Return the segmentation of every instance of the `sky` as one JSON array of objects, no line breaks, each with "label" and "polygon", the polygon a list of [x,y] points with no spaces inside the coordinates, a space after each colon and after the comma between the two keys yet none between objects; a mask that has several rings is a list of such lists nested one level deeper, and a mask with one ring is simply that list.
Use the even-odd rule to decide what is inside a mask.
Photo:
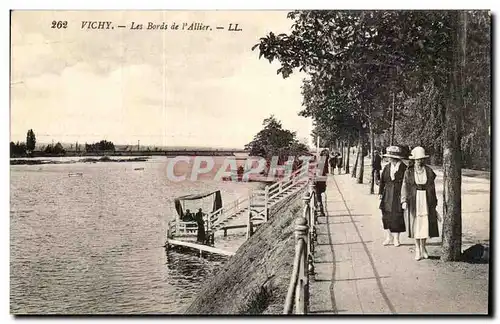
[{"label": "sky", "polygon": [[[173,146],[244,147],[262,127],[262,121],[273,113],[282,122],[283,127],[296,132],[299,139],[310,139],[311,120],[298,116],[302,101],[300,89],[304,75],[296,73],[285,80],[275,72],[280,65],[258,58],[258,50],[252,52],[250,48],[271,31],[275,33],[288,32],[293,20],[285,18],[288,11],[27,11],[13,11],[11,29],[11,141],[25,141],[27,129],[33,129],[39,142],[92,142],[106,139],[118,144],[135,144]],[[212,27],[212,31],[162,30],[145,30],[149,22],[160,24],[202,23]],[[93,30],[81,27],[85,21],[112,21],[113,30]],[[67,21],[67,28],[51,28],[52,21]],[[229,23],[238,24],[239,32],[228,32]],[[131,23],[143,24],[144,30],[130,30]],[[217,30],[214,26],[224,26],[225,30]]]}]

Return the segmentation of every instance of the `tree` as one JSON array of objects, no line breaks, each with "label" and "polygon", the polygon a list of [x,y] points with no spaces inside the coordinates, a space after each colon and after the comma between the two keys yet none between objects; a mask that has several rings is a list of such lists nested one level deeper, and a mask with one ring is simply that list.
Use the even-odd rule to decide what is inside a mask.
[{"label": "tree", "polygon": [[36,142],[36,138],[34,133],[32,129],[31,129],[27,131],[26,148],[28,156],[32,156],[33,152],[35,149]]},{"label": "tree", "polygon": [[278,156],[278,163],[284,163],[291,156],[296,157],[307,154],[308,150],[307,146],[297,140],[296,133],[282,128],[282,124],[272,115],[268,118],[264,119],[263,124],[264,128],[256,134],[251,142],[245,145],[245,150],[249,151],[249,155],[264,157],[269,162],[273,156]]},{"label": "tree", "polygon": [[461,142],[462,112],[464,108],[464,92],[465,88],[463,75],[465,70],[466,34],[466,24],[467,18],[466,13],[457,11],[452,14],[454,16],[451,34],[453,48],[452,65],[452,69],[450,74],[449,91],[450,103],[446,106],[445,113],[445,118],[449,121],[445,126],[445,134],[443,148],[444,185],[443,198],[444,219],[443,232],[443,250],[442,259],[445,261],[458,261],[461,257],[461,236],[462,232],[461,215]]}]

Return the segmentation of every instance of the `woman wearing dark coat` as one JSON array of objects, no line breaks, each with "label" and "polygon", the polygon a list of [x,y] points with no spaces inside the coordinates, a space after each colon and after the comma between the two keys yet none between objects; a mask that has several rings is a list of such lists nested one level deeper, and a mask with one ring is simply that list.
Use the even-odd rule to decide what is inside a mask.
[{"label": "woman wearing dark coat", "polygon": [[438,220],[441,221],[441,217],[437,212],[437,198],[435,186],[435,181],[436,175],[433,170],[424,164],[424,159],[428,157],[422,147],[415,147],[411,153],[410,159],[415,161],[414,166],[409,167],[405,173],[401,195],[402,208],[407,211],[408,223],[408,234],[410,238],[415,238],[415,258],[418,262],[421,258],[428,258],[428,254],[425,246],[427,238],[439,237]]},{"label": "woman wearing dark coat", "polygon": [[330,171],[330,172],[333,176],[335,170],[337,161],[336,154],[332,154],[329,159]]},{"label": "woman wearing dark coat", "polygon": [[200,243],[204,244],[206,240],[205,230],[205,226],[203,218],[203,213],[201,207],[198,212],[197,212],[195,216],[195,220],[197,224],[198,229],[197,234],[197,242]]},{"label": "woman wearing dark coat", "polygon": [[379,196],[381,200],[379,208],[382,210],[382,219],[383,227],[386,231],[387,235],[383,245],[389,245],[392,241],[395,247],[400,245],[399,237],[401,232],[405,232],[406,230],[404,218],[404,212],[401,203],[401,189],[406,168],[406,165],[400,160],[403,158],[401,148],[397,146],[391,146],[387,148],[386,152],[383,156],[390,159],[390,163],[385,166],[382,172],[379,188]]}]

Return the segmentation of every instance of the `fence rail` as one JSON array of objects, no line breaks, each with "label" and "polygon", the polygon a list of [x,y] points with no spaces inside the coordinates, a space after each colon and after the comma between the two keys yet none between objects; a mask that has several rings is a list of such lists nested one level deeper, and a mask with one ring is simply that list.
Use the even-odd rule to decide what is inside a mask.
[{"label": "fence rail", "polygon": [[[285,314],[307,314],[309,306],[309,275],[314,275],[314,266],[313,262],[314,248],[314,243],[317,237],[316,229],[317,213],[317,204],[314,186],[312,181],[310,181],[308,191],[303,198],[304,205],[303,210],[303,214],[295,220],[295,254],[293,268],[288,289],[283,312]],[[293,311],[295,305],[295,311]]]}]

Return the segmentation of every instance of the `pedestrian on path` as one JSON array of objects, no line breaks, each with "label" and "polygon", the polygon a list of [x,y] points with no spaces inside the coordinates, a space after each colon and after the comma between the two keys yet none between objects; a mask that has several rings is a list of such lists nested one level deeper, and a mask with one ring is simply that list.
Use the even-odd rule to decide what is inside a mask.
[{"label": "pedestrian on path", "polygon": [[382,223],[387,235],[383,245],[389,245],[392,241],[395,247],[400,245],[399,237],[401,232],[405,232],[406,230],[404,218],[404,213],[401,202],[401,189],[406,168],[405,164],[400,161],[404,157],[401,148],[397,146],[391,146],[386,149],[386,153],[382,156],[389,158],[390,163],[385,166],[382,172],[379,189],[379,197],[381,200],[379,208],[382,210]]},{"label": "pedestrian on path", "polygon": [[402,207],[406,212],[408,219],[408,236],[415,239],[415,260],[428,259],[428,254],[426,248],[426,239],[439,236],[438,223],[442,221],[441,217],[436,209],[437,203],[437,199],[435,185],[436,174],[429,166],[425,165],[425,158],[429,157],[427,156],[423,147],[415,147],[411,153],[410,159],[414,161],[414,166],[410,167],[406,170],[402,186],[401,199]]},{"label": "pedestrian on path", "polygon": [[380,183],[380,172],[382,169],[382,163],[381,165],[382,159],[378,151],[379,150],[374,150],[374,153],[372,165],[372,171],[374,174],[375,175],[373,177],[375,182],[378,186]]},{"label": "pedestrian on path", "polygon": [[329,161],[330,168],[330,172],[333,176],[336,166],[337,159],[336,157],[336,153],[334,153],[330,156]]},{"label": "pedestrian on path", "polygon": [[337,152],[336,155],[337,164],[338,172],[339,176],[341,174],[341,170],[342,166],[343,157],[341,153]]}]

